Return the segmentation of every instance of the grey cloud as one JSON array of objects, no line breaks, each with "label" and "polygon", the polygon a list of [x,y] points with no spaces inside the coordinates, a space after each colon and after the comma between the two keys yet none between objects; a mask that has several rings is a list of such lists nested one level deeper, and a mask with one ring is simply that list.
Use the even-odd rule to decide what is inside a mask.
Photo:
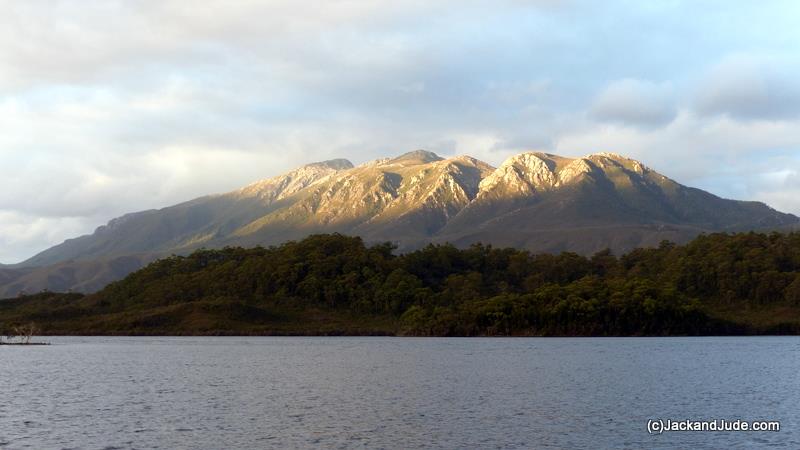
[{"label": "grey cloud", "polygon": [[784,185],[788,187],[792,187],[800,189],[800,171],[791,171],[786,177],[784,181]]},{"label": "grey cloud", "polygon": [[6,263],[19,261],[21,255],[30,256],[45,249],[54,243],[59,243],[67,237],[75,236],[96,225],[98,217],[79,218],[67,217],[62,218],[42,217],[0,209],[0,251],[0,261]]},{"label": "grey cloud", "polygon": [[700,84],[694,103],[695,110],[700,114],[709,116],[724,115],[741,120],[779,120],[800,117],[800,68],[779,59],[746,57],[735,57],[724,61],[712,69]]},{"label": "grey cloud", "polygon": [[653,127],[666,125],[673,121],[677,114],[677,110],[672,99],[674,95],[671,89],[668,85],[633,79],[623,79],[612,83],[596,96],[590,108],[591,116],[601,121],[620,123],[626,125]]}]

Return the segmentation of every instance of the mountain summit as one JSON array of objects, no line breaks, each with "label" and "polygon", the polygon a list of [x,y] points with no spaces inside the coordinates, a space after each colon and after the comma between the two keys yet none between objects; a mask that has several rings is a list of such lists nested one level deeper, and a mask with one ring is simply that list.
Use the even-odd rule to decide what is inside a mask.
[{"label": "mountain summit", "polygon": [[798,225],[798,217],[776,211],[763,203],[726,200],[701,190],[684,186],[634,160],[614,153],[597,153],[574,159],[541,152],[526,152],[511,157],[496,168],[469,156],[445,158],[424,150],[416,150],[394,158],[379,159],[356,166],[344,159],[309,164],[279,176],[262,180],[226,194],[207,196],[162,209],[129,214],[113,220],[90,235],[70,239],[32,257],[14,268],[0,268],[0,296],[43,289],[92,291],[155,258],[174,253],[185,253],[203,247],[270,245],[316,233],[336,232],[359,235],[369,242],[392,241],[403,251],[438,242],[450,242],[462,247],[477,242],[548,252],[575,251],[586,255],[608,247],[619,253],[639,246],[654,246],[664,239],[682,243],[703,232],[777,229]]}]

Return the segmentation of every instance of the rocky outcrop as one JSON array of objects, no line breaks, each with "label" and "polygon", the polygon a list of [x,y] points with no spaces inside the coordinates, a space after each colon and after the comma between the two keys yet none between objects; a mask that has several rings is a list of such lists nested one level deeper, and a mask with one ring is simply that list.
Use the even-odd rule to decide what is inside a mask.
[{"label": "rocky outcrop", "polygon": [[353,168],[353,164],[344,158],[309,164],[283,175],[255,182],[233,193],[242,197],[255,197],[269,203],[288,197],[314,184],[339,171]]}]

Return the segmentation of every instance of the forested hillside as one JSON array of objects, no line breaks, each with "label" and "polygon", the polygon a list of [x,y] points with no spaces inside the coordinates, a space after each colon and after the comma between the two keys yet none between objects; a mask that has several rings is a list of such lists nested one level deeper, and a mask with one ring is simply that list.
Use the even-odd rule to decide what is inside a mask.
[{"label": "forested hillside", "polygon": [[415,335],[659,335],[792,333],[800,332],[800,233],[703,235],[682,247],[665,242],[656,249],[638,249],[618,257],[605,250],[587,258],[570,252],[554,255],[477,245],[461,250],[449,245],[433,245],[398,256],[389,244],[366,246],[360,238],[337,235],[317,235],[271,248],[199,250],[186,257],[176,256],[159,260],[92,295],[45,293],[0,301],[0,321],[9,326],[32,321],[48,334],[392,334]]}]

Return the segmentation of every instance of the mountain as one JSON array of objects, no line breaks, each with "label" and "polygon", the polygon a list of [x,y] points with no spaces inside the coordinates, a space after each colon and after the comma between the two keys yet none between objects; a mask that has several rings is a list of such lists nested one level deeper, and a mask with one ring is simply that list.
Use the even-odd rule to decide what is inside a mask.
[{"label": "mountain", "polygon": [[204,245],[208,242],[226,235],[282,206],[282,201],[337,172],[353,168],[352,162],[341,159],[307,165],[282,175],[257,182],[230,193],[203,197],[159,210],[150,210],[124,215],[97,228],[93,234],[71,239],[44,251],[21,263],[20,266],[42,266],[70,260],[103,257],[112,257],[137,253],[169,253]]},{"label": "mountain", "polygon": [[656,246],[662,240],[685,242],[702,232],[771,229],[798,223],[798,217],[778,212],[762,203],[726,200],[701,190],[683,186],[637,161],[613,153],[599,153],[573,159],[542,153],[525,153],[510,158],[489,176],[482,180],[477,197],[439,233],[438,239],[464,245],[478,241],[548,252],[571,251],[587,254],[609,247],[618,253],[642,246]]},{"label": "mountain", "polygon": [[612,153],[598,153],[579,158],[568,158],[540,152],[527,152],[511,157],[497,168],[466,155],[447,159],[421,149],[393,158],[380,159],[356,166],[342,159],[311,164],[226,194],[203,197],[167,208],[129,214],[113,220],[90,235],[67,240],[14,267],[0,267],[0,295],[9,296],[21,291],[34,292],[43,289],[93,291],[154,259],[174,253],[185,254],[202,247],[271,245],[313,234],[336,232],[361,236],[368,242],[392,241],[404,252],[435,242],[451,242],[461,247],[477,242],[528,249],[539,252],[573,251],[587,255],[608,247],[618,253],[642,246],[657,246],[663,239],[682,243],[703,232],[781,229],[796,226],[800,219],[793,215],[781,213],[762,203],[728,200],[678,183],[632,159]]}]

